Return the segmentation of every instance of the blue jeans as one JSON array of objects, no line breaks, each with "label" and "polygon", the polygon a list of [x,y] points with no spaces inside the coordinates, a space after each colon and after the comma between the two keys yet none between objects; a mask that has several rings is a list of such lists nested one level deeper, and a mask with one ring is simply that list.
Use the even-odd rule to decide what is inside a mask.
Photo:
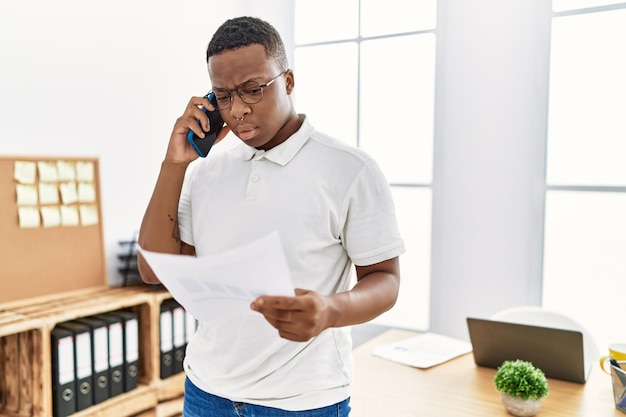
[{"label": "blue jeans", "polygon": [[235,402],[204,392],[197,387],[187,378],[185,382],[185,390],[183,412],[183,417],[348,417],[350,411],[349,398],[339,403],[329,406],[312,410],[296,411],[291,411],[239,402]]}]

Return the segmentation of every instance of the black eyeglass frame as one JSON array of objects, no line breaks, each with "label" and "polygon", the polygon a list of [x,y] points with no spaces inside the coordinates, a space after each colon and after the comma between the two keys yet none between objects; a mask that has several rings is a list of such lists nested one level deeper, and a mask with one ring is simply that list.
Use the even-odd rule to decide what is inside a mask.
[{"label": "black eyeglass frame", "polygon": [[[285,69],[285,70],[267,82],[263,84],[258,83],[257,81],[251,80],[246,81],[233,89],[219,88],[215,88],[211,90],[207,94],[207,96],[213,95],[215,98],[213,103],[218,110],[227,110],[231,108],[233,101],[233,97],[232,93],[236,92],[239,97],[244,103],[249,104],[256,104],[263,100],[263,90],[267,87],[274,83],[277,79],[289,71],[289,69]],[[244,98],[245,94],[240,89],[251,82],[256,84],[259,86],[254,88],[259,88],[261,93],[258,100],[250,102],[249,99]],[[218,101],[216,92],[224,92],[228,94],[229,99],[227,107],[221,106],[219,101]]]}]

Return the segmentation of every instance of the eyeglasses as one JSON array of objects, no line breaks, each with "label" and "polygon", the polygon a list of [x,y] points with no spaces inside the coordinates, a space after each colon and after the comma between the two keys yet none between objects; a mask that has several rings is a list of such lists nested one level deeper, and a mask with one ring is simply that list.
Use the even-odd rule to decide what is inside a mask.
[{"label": "eyeglasses", "polygon": [[[215,88],[211,91],[215,96],[215,103],[218,110],[226,110],[231,107],[233,99],[232,93],[236,92],[243,102],[247,104],[255,104],[261,101],[263,97],[263,89],[269,86],[277,79],[288,71],[288,69],[280,73],[265,84],[261,84],[252,80],[247,81],[233,89]],[[210,97],[211,92],[209,94]]]}]

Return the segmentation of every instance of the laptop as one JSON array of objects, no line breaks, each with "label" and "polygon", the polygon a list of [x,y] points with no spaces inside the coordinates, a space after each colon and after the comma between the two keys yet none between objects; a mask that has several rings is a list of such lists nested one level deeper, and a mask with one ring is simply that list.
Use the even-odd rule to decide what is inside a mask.
[{"label": "laptop", "polygon": [[544,372],[546,377],[585,384],[592,364],[585,362],[583,343],[583,335],[580,331],[568,330],[531,325],[468,317],[467,322],[475,363],[479,366],[497,368],[506,360],[514,360],[518,359],[529,361]]}]

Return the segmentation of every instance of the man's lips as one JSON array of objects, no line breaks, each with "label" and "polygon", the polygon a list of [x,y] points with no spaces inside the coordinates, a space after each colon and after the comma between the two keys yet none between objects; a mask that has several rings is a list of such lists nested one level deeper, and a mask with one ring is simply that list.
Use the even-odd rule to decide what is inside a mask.
[{"label": "man's lips", "polygon": [[243,140],[248,140],[254,138],[256,135],[258,130],[256,126],[249,124],[244,124],[237,126],[236,130],[237,134],[238,137]]}]

